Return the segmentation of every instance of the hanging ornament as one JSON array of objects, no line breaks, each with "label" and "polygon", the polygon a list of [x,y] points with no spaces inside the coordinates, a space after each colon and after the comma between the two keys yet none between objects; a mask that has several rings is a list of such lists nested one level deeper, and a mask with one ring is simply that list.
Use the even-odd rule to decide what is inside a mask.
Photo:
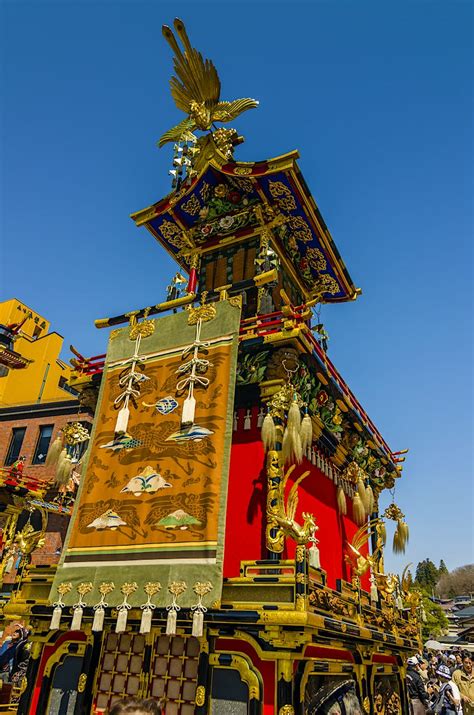
[{"label": "hanging ornament", "polygon": [[53,603],[54,607],[50,624],[50,630],[55,630],[59,629],[62,612],[62,610],[66,605],[63,601],[63,596],[70,592],[72,589],[72,584],[71,582],[59,584],[57,589],[59,596],[58,601]]},{"label": "hanging ornament", "polygon": [[208,582],[198,582],[194,584],[193,590],[198,597],[198,602],[191,607],[191,612],[193,613],[192,630],[192,636],[197,637],[202,637],[203,631],[204,613],[207,612],[207,607],[203,605],[202,598],[207,594],[212,591],[213,587],[212,583]]},{"label": "hanging ornament", "polygon": [[99,593],[101,594],[101,598],[99,602],[93,606],[94,616],[92,627],[92,631],[97,632],[101,632],[103,629],[105,614],[105,610],[108,606],[108,602],[105,602],[105,597],[115,589],[115,586],[113,582],[102,582],[99,587]]},{"label": "hanging ornament", "polygon": [[134,352],[133,356],[118,364],[126,370],[121,375],[118,383],[120,388],[124,388],[114,401],[114,407],[120,408],[118,413],[114,431],[116,435],[127,433],[130,411],[129,407],[130,399],[135,400],[140,396],[140,384],[150,379],[143,372],[137,371],[137,366],[143,362],[139,353],[142,337],[146,338],[153,334],[155,327],[153,321],[146,319],[151,308],[147,308],[144,312],[144,319],[140,324],[137,319],[137,311],[128,314],[130,322],[129,340],[135,340]]},{"label": "hanging ornament", "polygon": [[377,589],[376,580],[373,574],[371,574],[370,577],[370,598],[373,603],[376,603],[378,600],[378,591]]},{"label": "hanging ornament", "polygon": [[395,601],[396,608],[400,611],[404,610],[403,609],[403,602],[400,594],[398,591]]},{"label": "hanging ornament", "polygon": [[186,591],[187,587],[186,583],[183,581],[174,581],[168,586],[168,590],[173,596],[171,604],[166,607],[168,614],[166,628],[166,635],[176,635],[177,617],[177,613],[181,608],[177,603],[177,598]]},{"label": "hanging ornament", "polygon": [[196,323],[196,330],[195,339],[193,343],[185,348],[182,354],[182,359],[186,358],[192,351],[192,358],[180,366],[176,372],[186,376],[177,383],[176,388],[179,393],[187,387],[188,389],[188,394],[184,401],[181,422],[182,427],[194,424],[196,401],[194,395],[194,387],[196,383],[207,389],[210,380],[202,375],[204,374],[212,364],[209,360],[198,358],[199,350],[207,349],[211,343],[200,341],[201,331],[203,321],[199,318]]},{"label": "hanging ornament", "polygon": [[261,432],[261,436],[263,443],[265,451],[266,452],[275,448],[276,440],[276,430],[274,421],[270,411],[268,411],[263,420]]},{"label": "hanging ornament", "polygon": [[83,597],[92,591],[93,585],[91,582],[83,582],[78,585],[76,589],[78,593],[79,597],[78,602],[73,605],[73,617],[71,625],[71,630],[73,631],[80,630],[82,622],[83,612],[84,608],[87,604],[83,601]]},{"label": "hanging ornament", "polygon": [[365,508],[367,500],[366,491],[363,479],[362,477],[359,477],[357,483],[357,491],[360,498],[364,507]]},{"label": "hanging ornament", "polygon": [[394,553],[404,553],[409,537],[409,530],[408,526],[404,520],[405,516],[399,507],[393,502],[392,502],[385,511],[383,516],[397,522],[397,524],[393,539],[393,549]]},{"label": "hanging ornament", "polygon": [[368,515],[372,514],[374,509],[374,503],[375,503],[373,491],[369,481],[365,489],[365,494],[366,498],[364,504]]},{"label": "hanging ornament", "polygon": [[365,522],[366,518],[365,508],[361,498],[358,492],[356,492],[353,498],[353,517],[356,524],[361,525]]},{"label": "hanging ornament", "polygon": [[151,629],[152,618],[154,609],[156,608],[156,604],[151,602],[151,598],[161,590],[161,584],[158,582],[147,582],[144,587],[144,590],[147,595],[147,601],[141,605],[142,614],[139,633],[144,634],[149,633]]},{"label": "hanging ornament", "polygon": [[320,569],[320,554],[319,549],[317,545],[319,542],[316,538],[315,534],[318,527],[315,527],[310,538],[311,545],[308,551],[308,558],[309,566],[316,569]]},{"label": "hanging ornament", "polygon": [[302,447],[303,452],[305,452],[311,447],[312,437],[312,423],[306,407],[304,418],[301,422],[300,434]]},{"label": "hanging ornament", "polygon": [[338,510],[340,514],[345,515],[347,514],[347,502],[345,493],[343,488],[340,484],[337,489],[337,500]]},{"label": "hanging ornament", "polygon": [[52,466],[56,464],[59,460],[60,455],[63,447],[63,435],[61,430],[54,441],[49,447],[46,458],[45,462],[45,466]]},{"label": "hanging ornament", "polygon": [[124,597],[123,601],[117,608],[118,613],[115,630],[116,633],[123,633],[126,629],[128,616],[128,612],[132,606],[128,603],[127,598],[137,590],[138,586],[136,582],[128,582],[123,584],[120,590]]}]

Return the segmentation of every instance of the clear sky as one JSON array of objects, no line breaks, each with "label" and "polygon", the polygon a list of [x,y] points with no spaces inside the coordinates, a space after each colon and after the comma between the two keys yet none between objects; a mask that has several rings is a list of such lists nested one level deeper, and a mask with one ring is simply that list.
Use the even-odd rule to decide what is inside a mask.
[{"label": "clear sky", "polygon": [[410,447],[403,478],[397,485],[396,497],[412,529],[406,556],[385,559],[392,569],[430,556],[437,564],[442,557],[450,569],[473,560],[472,347],[472,2],[394,0],[386,2],[193,2],[90,1],[30,2],[0,1],[2,37],[1,142],[1,297],[17,297],[48,318],[66,340],[88,355],[105,352],[107,333],[94,329],[93,320],[162,301],[174,265],[144,229],[137,229],[128,215],[169,193],[170,148],[155,149],[156,139],[183,118],[170,97],[171,51],[161,35],[161,25],[179,15],[185,22],[194,45],[215,62],[221,77],[224,99],[248,96],[260,99],[260,106],[233,123],[247,139],[235,156],[243,160],[261,160],[299,149],[300,166],[362,297],[353,303],[323,307],[322,317],[330,334],[330,356],[394,450]]}]

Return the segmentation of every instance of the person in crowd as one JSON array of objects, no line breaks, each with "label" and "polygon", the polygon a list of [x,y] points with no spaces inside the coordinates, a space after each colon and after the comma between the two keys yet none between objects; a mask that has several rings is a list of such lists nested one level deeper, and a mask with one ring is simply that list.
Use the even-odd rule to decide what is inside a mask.
[{"label": "person in crowd", "polygon": [[461,669],[463,666],[463,655],[461,652],[457,652],[459,653],[456,653],[456,669]]},{"label": "person in crowd", "polygon": [[455,670],[456,670],[456,656],[453,654],[449,654],[447,658],[447,665],[450,669],[452,675]]},{"label": "person in crowd", "polygon": [[437,667],[436,674],[440,684],[439,690],[435,697],[430,704],[431,711],[438,715],[457,715],[462,714],[460,694],[456,684],[452,681],[450,669],[447,665],[442,664]]},{"label": "person in crowd", "polygon": [[428,695],[422,678],[419,672],[419,664],[417,656],[413,656],[408,659],[407,664],[406,678],[408,695],[410,704],[410,713],[413,715],[424,715],[429,705]]},{"label": "person in crowd", "polygon": [[422,679],[425,686],[426,688],[426,685],[429,679],[428,668],[428,661],[422,657],[418,656],[417,658],[419,667],[418,671]]},{"label": "person in crowd", "polygon": [[455,671],[452,678],[459,690],[464,715],[474,715],[474,678],[472,660],[471,654],[465,651],[462,655],[462,668]]},{"label": "person in crowd", "polygon": [[0,672],[7,666],[8,667],[9,681],[15,684],[19,684],[26,672],[30,654],[28,638],[29,634],[28,630],[18,623],[5,650],[0,655]]},{"label": "person in crowd", "polygon": [[164,700],[144,699],[125,698],[116,702],[109,711],[109,715],[162,715],[164,708]]}]

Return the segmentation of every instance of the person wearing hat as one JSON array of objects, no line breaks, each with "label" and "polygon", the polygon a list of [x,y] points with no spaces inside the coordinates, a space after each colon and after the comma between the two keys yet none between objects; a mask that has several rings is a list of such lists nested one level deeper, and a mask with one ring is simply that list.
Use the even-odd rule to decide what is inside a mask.
[{"label": "person wearing hat", "polygon": [[419,668],[418,658],[415,656],[409,658],[407,662],[406,681],[408,694],[410,705],[410,711],[412,715],[424,715],[429,707],[429,702],[428,697],[423,680],[420,675],[418,670]]},{"label": "person wearing hat", "polygon": [[447,665],[442,664],[437,667],[436,674],[440,683],[439,691],[435,699],[431,704],[432,711],[437,715],[462,715],[461,702],[459,691],[456,684],[451,679],[451,672]]},{"label": "person wearing hat", "polygon": [[447,659],[447,664],[450,670],[451,674],[452,675],[456,669],[456,657],[454,654],[450,654]]}]

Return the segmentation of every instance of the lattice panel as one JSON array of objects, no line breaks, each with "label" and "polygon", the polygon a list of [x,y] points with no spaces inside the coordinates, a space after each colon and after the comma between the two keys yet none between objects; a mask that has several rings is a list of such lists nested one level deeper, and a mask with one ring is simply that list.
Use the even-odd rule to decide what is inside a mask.
[{"label": "lattice panel", "polygon": [[95,708],[97,713],[106,711],[118,700],[126,696],[164,698],[166,703],[164,715],[193,715],[195,706],[194,701],[197,681],[198,663],[200,646],[197,638],[178,636],[157,636],[153,644],[150,668],[147,673],[142,673],[144,652],[146,640],[144,635],[121,634],[109,633],[106,637],[97,683]]},{"label": "lattice panel", "polygon": [[160,636],[155,641],[150,672],[149,697],[159,698],[164,696],[166,700],[165,715],[193,715],[198,668],[199,642],[196,638],[177,636],[172,637]]},{"label": "lattice panel", "polygon": [[110,708],[116,700],[128,696],[138,696],[141,684],[140,677],[142,670],[145,639],[144,635],[121,634],[109,633],[106,638],[97,684],[96,711],[105,710]]}]

